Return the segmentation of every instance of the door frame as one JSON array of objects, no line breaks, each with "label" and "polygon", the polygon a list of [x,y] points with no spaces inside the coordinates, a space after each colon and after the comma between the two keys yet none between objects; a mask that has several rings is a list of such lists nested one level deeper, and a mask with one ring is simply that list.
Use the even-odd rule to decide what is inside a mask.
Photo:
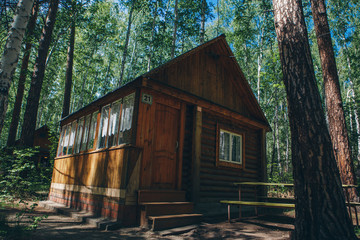
[{"label": "door frame", "polygon": [[[177,159],[177,166],[176,164],[177,171],[176,173],[177,175],[175,187],[173,190],[181,190],[182,184],[182,173],[183,155],[184,145],[185,131],[186,109],[186,103],[178,98],[149,89],[142,89],[139,94],[139,98],[141,98],[143,94],[150,94],[152,97],[152,104],[146,104],[139,100],[139,110],[137,118],[141,118],[142,121],[137,120],[136,141],[136,145],[144,150],[149,154],[150,152],[154,150],[153,146],[155,137],[153,133],[152,136],[145,133],[150,131],[154,131],[155,123],[151,120],[155,118],[155,108],[156,102],[171,107],[178,109],[180,114],[179,117],[179,132],[178,136],[179,142],[179,147],[176,155]],[[152,157],[146,156],[145,157],[144,152],[141,161],[141,168],[139,178],[139,185],[140,189],[155,189],[157,188],[152,188],[148,182],[150,179],[152,182],[152,173],[146,173],[148,169],[152,163]],[[152,146],[147,145],[150,141]],[[143,130],[143,135],[139,135]],[[146,158],[147,160],[143,159]]]}]

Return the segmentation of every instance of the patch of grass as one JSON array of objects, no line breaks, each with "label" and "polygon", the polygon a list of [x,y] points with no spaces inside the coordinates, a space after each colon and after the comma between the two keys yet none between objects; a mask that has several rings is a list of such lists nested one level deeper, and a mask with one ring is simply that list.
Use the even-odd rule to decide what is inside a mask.
[{"label": "patch of grass", "polygon": [[356,226],[354,228],[355,233],[358,238],[360,238],[360,227]]}]

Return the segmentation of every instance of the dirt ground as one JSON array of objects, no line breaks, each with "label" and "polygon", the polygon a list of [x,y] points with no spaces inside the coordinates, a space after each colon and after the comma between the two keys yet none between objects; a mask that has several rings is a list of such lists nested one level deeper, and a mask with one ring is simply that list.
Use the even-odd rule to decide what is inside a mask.
[{"label": "dirt ground", "polygon": [[[155,232],[138,227],[130,228],[122,228],[112,231],[105,231],[95,228],[91,225],[82,223],[73,218],[57,214],[51,211],[41,207],[37,207],[31,215],[36,216],[48,215],[47,219],[42,220],[37,229],[33,232],[27,235],[16,239],[26,239],[53,240],[64,239],[68,240],[77,239],[134,239],[167,239],[171,240],[190,239],[248,239],[252,240],[265,239],[289,239],[289,234],[293,229],[293,214],[268,215],[259,217],[246,218],[240,221],[236,221],[229,223],[224,219],[220,219],[220,222],[213,219],[210,221],[205,221],[191,229],[181,232],[174,233],[169,231]],[[11,209],[6,209],[6,214],[10,222],[13,222],[17,210]],[[28,221],[25,216],[22,221]]]}]

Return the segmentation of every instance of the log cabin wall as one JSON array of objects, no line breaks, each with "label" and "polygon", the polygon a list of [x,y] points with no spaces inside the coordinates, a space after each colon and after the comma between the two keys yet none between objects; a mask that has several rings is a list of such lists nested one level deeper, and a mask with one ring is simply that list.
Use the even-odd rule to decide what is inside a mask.
[{"label": "log cabin wall", "polygon": [[193,166],[192,168],[193,160],[193,133],[194,123],[193,125],[194,119],[194,106],[188,104],[186,108],[185,129],[184,145],[183,154],[182,177],[182,190],[186,192],[186,197],[188,200],[192,200],[192,186],[193,188],[192,180],[192,176]]},{"label": "log cabin wall", "polygon": [[[228,199],[238,200],[237,187],[232,183],[243,181],[261,181],[263,178],[263,167],[261,164],[261,150],[262,146],[261,139],[262,130],[250,127],[242,123],[230,120],[214,115],[207,111],[203,111],[202,120],[201,156],[200,165],[200,176],[199,199],[197,203],[197,210],[205,214],[212,215],[223,214],[226,209],[219,204],[219,200]],[[238,169],[229,167],[217,166],[216,162],[217,134],[217,125],[220,124],[237,132],[243,132],[245,137],[245,157],[242,169]],[[241,197],[250,199],[252,192],[246,192]]]}]

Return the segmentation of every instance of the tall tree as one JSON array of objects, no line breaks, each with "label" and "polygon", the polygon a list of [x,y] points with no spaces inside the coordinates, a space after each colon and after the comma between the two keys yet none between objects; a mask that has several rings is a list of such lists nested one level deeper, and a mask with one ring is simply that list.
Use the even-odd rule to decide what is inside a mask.
[{"label": "tall tree", "polygon": [[147,71],[150,71],[154,55],[153,51],[154,49],[154,43],[156,31],[156,20],[158,16],[158,7],[159,1],[157,0],[155,2],[155,6],[153,6],[153,18],[152,25],[151,30],[152,28],[151,39],[149,49],[150,49],[148,55]]},{"label": "tall tree", "polygon": [[49,48],[51,41],[52,32],[55,24],[56,16],[58,8],[59,0],[51,0],[50,3],[49,10],[46,19],[45,24],[43,28],[38,51],[38,55],[35,62],[34,70],[31,81],[31,85],[29,90],[22,129],[21,138],[21,144],[25,146],[32,146],[33,144],[38,109],[41,90],[44,77],[45,69],[45,65]]},{"label": "tall tree", "polygon": [[205,26],[206,16],[207,4],[206,0],[202,0],[201,5],[201,18],[200,35],[200,44],[204,43],[205,39]]},{"label": "tall tree", "polygon": [[121,63],[120,77],[119,81],[118,86],[121,86],[123,82],[123,78],[124,74],[125,66],[127,55],[129,42],[131,31],[132,21],[132,17],[136,2],[136,0],[131,0],[131,4],[129,13],[127,30],[126,35],[125,43],[124,46],[123,55]]},{"label": "tall tree", "polygon": [[15,143],[18,126],[21,112],[21,107],[25,88],[25,84],[28,70],[29,61],[31,53],[33,37],[34,32],[39,8],[39,4],[38,0],[35,0],[33,7],[31,16],[27,27],[26,36],[26,41],[24,53],[22,60],[22,62],[18,84],[15,102],[14,104],[11,123],[10,124],[7,142],[7,146],[13,146]]},{"label": "tall tree", "polygon": [[[326,8],[324,0],[311,0],[311,6],[314,22],[317,39],[318,47],[323,75],[326,101],[327,114],[329,123],[329,129],[335,156],[340,173],[340,176],[343,184],[355,184],[356,181],[354,171],[351,151],[344,112],[336,63],[333,49],[331,35],[327,17]],[[357,196],[354,188],[351,192],[351,198],[353,199]]]},{"label": "tall tree", "polygon": [[174,58],[175,54],[176,46],[177,33],[178,21],[178,0],[175,0],[174,11],[174,17],[175,15],[174,24],[173,37],[172,41],[171,54],[171,58]]},{"label": "tall tree", "polygon": [[283,80],[286,88],[288,104],[288,110],[292,140],[292,153],[296,206],[295,230],[293,237],[297,239],[357,239],[345,205],[345,199],[343,194],[339,172],[336,163],[329,133],[327,127],[316,82],[302,6],[302,0],[273,0],[275,29],[278,39],[278,43],[283,74]]},{"label": "tall tree", "polygon": [[74,55],[75,39],[76,17],[76,1],[71,1],[72,14],[70,31],[70,35],[68,48],[67,57],[67,63],[65,77],[65,87],[63,104],[62,117],[63,118],[69,115],[70,107],[71,95],[72,83],[73,69]]},{"label": "tall tree", "polygon": [[8,35],[4,51],[0,63],[0,136],[1,134],[8,105],[8,97],[10,85],[14,73],[16,68],[23,38],[25,33],[26,28],[33,4],[34,0],[20,0],[17,7],[12,26]]}]

